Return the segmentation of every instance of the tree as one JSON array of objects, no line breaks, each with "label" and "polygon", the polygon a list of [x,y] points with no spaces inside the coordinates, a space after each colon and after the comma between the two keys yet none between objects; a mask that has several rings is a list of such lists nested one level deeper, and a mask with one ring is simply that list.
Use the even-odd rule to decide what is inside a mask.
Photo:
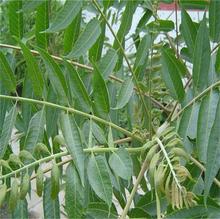
[{"label": "tree", "polygon": [[[28,218],[29,191],[36,183],[36,194],[43,197],[44,218],[60,218],[61,210],[70,218],[156,218],[166,218],[219,217],[220,208],[219,204],[220,130],[219,74],[220,70],[220,0],[177,0],[161,0],[99,1],[95,0],[87,1],[72,0],[60,1],[41,0],[37,1],[8,0],[1,2],[0,9],[1,28],[0,47],[0,189],[0,205],[8,209],[12,218]],[[175,14],[177,18],[177,8],[181,9],[181,24],[159,17],[158,9],[161,2],[175,5]],[[193,21],[188,12],[189,7],[204,11],[204,17],[198,22]],[[129,32],[134,21],[135,12],[141,14],[133,34]],[[58,196],[63,189],[65,196],[64,201]],[[170,35],[171,31],[175,31],[175,38]],[[92,18],[88,20],[90,13]]]}]

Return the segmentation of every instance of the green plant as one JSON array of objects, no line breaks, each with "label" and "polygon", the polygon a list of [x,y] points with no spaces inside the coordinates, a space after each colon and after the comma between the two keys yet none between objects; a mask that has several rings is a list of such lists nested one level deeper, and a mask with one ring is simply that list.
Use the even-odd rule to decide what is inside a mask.
[{"label": "green plant", "polygon": [[[220,191],[219,171],[220,163],[220,103],[219,98],[220,46],[220,0],[161,0],[99,1],[95,0],[87,1],[14,0],[0,1],[0,19],[2,23],[0,29],[0,207],[8,209],[12,218],[28,218],[28,204],[27,199],[35,182],[37,195],[43,198],[44,218],[60,218],[61,212],[69,218],[156,218],[203,218],[220,217],[219,195]],[[177,18],[177,6],[181,8],[181,24],[159,17],[158,8],[160,2],[176,4],[175,13]],[[193,21],[186,10],[190,8],[202,9],[206,13],[198,23]],[[140,19],[133,34],[127,37],[133,21],[133,15],[140,10]],[[176,31],[176,36],[171,38],[170,31]],[[64,201],[58,195],[64,190]],[[113,39],[108,39],[107,29],[111,34]],[[94,18],[87,20],[90,11]],[[119,26],[117,32],[112,26]]]}]

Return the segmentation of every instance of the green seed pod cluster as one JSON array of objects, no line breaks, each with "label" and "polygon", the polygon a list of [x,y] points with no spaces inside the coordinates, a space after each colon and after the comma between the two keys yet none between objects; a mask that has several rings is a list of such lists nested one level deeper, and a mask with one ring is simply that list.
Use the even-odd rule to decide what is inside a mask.
[{"label": "green seed pod cluster", "polygon": [[44,177],[43,172],[41,168],[38,168],[36,176],[36,192],[39,197],[43,196],[42,195],[44,184]]},{"label": "green seed pod cluster", "polygon": [[20,199],[24,200],[29,190],[30,178],[28,173],[27,171],[23,178],[20,186]]}]

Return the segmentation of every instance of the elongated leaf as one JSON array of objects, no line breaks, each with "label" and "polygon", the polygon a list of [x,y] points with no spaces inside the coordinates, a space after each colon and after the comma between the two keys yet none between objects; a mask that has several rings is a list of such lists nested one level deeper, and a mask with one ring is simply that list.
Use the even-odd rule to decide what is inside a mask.
[{"label": "elongated leaf", "polygon": [[69,26],[81,9],[83,4],[83,1],[81,0],[77,0],[71,1],[73,0],[67,0],[63,8],[57,15],[55,19],[51,24],[49,28],[49,29],[46,30],[47,33],[52,32],[50,33],[57,32],[58,32],[64,29],[68,26]]},{"label": "elongated leaf", "polygon": [[104,204],[106,203],[98,202],[91,202],[88,207],[87,212],[86,210],[87,215],[93,218],[100,219],[106,218],[105,219],[109,218],[114,219],[114,218],[118,218],[118,216],[116,211],[112,206],[110,210],[109,209],[108,205]]},{"label": "elongated leaf", "polygon": [[77,71],[78,70],[75,70],[71,64],[67,62],[65,62],[65,64],[66,68],[71,91],[74,99],[77,101],[77,109],[79,105],[79,108],[86,112],[91,112],[91,101],[88,94],[86,89]]},{"label": "elongated leaf", "polygon": [[109,163],[111,168],[113,169],[116,174],[126,180],[128,180],[131,178],[133,171],[133,167],[132,160],[128,152],[124,149],[123,148],[119,148],[117,151],[117,152],[112,153],[112,154],[109,159]]},{"label": "elongated leaf", "polygon": [[80,35],[76,42],[75,42],[74,46],[72,50],[67,56],[67,58],[78,58],[83,55],[91,48],[98,38],[101,33],[101,29],[99,21],[96,19],[92,19],[86,26],[84,30]]},{"label": "elongated leaf", "polygon": [[27,219],[28,217],[28,205],[26,199],[24,200],[19,200],[15,209],[12,213],[12,218]]},{"label": "elongated leaf", "polygon": [[44,50],[38,48],[38,50],[40,54],[44,61],[50,81],[54,90],[58,97],[58,98],[61,102],[62,103],[66,103],[67,101],[68,92],[66,83],[65,78],[60,68],[57,63],[53,60],[51,56],[47,54]]},{"label": "elongated leaf", "polygon": [[158,19],[158,20],[150,22],[147,26],[148,29],[153,31],[157,30],[156,31],[168,32],[171,31],[175,28],[174,23],[173,21],[169,20],[162,20]]},{"label": "elongated leaf", "polygon": [[207,7],[208,3],[206,0],[189,0],[191,1],[180,0],[180,2],[179,2],[182,8],[183,7],[186,9],[205,9]]},{"label": "elongated leaf", "polygon": [[35,59],[28,48],[21,42],[20,41],[20,45],[22,49],[23,53],[24,56],[26,61],[28,74],[31,81],[32,85],[35,95],[41,97],[42,95],[44,85],[44,81],[42,73]]},{"label": "elongated leaf", "polygon": [[[48,28],[49,24],[49,1],[47,0],[43,0],[43,3],[39,4],[39,6],[37,8],[35,28],[36,43],[38,47],[45,49],[47,49],[48,39],[48,34],[46,33],[41,33]],[[35,1],[33,2],[37,2],[39,3],[39,1]]]},{"label": "elongated leaf", "polygon": [[13,73],[7,60],[3,53],[0,50],[0,68],[1,70],[0,79],[4,85],[6,89],[10,92],[14,92],[16,89],[16,79],[14,73]]},{"label": "elongated leaf", "polygon": [[51,195],[50,197],[51,191],[51,180],[49,179],[47,179],[44,184],[43,202],[44,218],[47,219],[60,219],[60,208],[59,199],[58,196],[55,200],[51,199]]},{"label": "elongated leaf", "polygon": [[208,145],[207,152],[207,156],[205,177],[205,185],[204,194],[206,198],[208,195],[215,176],[216,176],[220,167],[220,158],[219,160],[220,154],[220,101],[219,99],[214,122],[214,123],[211,130]]},{"label": "elongated leaf", "polygon": [[65,29],[64,36],[64,54],[68,54],[71,50],[73,46],[79,35],[80,31],[80,27],[82,15],[82,12],[81,9],[73,20],[71,24]]},{"label": "elongated leaf", "polygon": [[220,72],[220,47],[219,46],[216,56],[215,71],[219,74]]},{"label": "elongated leaf", "polygon": [[83,152],[83,148],[81,139],[78,127],[75,121],[73,116],[66,114],[62,113],[61,115],[60,122],[62,132],[67,145],[67,148],[70,154],[75,162],[76,166],[80,176],[82,184],[84,185],[84,164],[85,156]]},{"label": "elongated leaf", "polygon": [[148,51],[151,45],[152,42],[153,44],[153,40],[151,36],[149,35],[145,35],[142,39],[140,43],[139,44],[136,55],[136,57],[134,65],[134,70],[135,74],[139,74],[142,69],[143,71],[142,67],[146,65],[147,61],[148,53]]},{"label": "elongated leaf", "polygon": [[1,159],[4,155],[7,148],[7,146],[9,142],[12,132],[16,119],[17,113],[16,105],[14,105],[11,109],[8,114],[5,118],[2,130],[0,141],[0,157]]},{"label": "elongated leaf", "polygon": [[115,66],[117,62],[118,57],[117,52],[113,49],[109,49],[106,54],[102,57],[98,64],[98,68],[99,68],[102,75],[105,81],[106,80],[107,80],[110,74],[112,73]]},{"label": "elongated leaf", "polygon": [[34,115],[31,119],[29,123],[29,125],[27,133],[24,144],[25,151],[26,150],[30,152],[33,153],[34,148],[36,144],[42,141],[43,137],[45,121],[45,109],[43,109],[34,114]]},{"label": "elongated leaf", "polygon": [[205,15],[200,25],[197,36],[196,41],[194,54],[193,63],[193,76],[192,74],[193,80],[194,91],[197,95],[197,93],[202,91],[207,86],[208,78],[208,74],[210,63],[210,52],[211,54],[209,38],[208,29],[206,25],[206,20]]},{"label": "elongated leaf", "polygon": [[181,34],[183,35],[185,42],[190,53],[191,57],[193,57],[194,50],[196,38],[197,32],[196,25],[195,27],[194,23],[188,13],[183,9],[182,8],[181,15],[181,26],[180,31],[181,29]]},{"label": "elongated leaf", "polygon": [[210,35],[211,39],[215,42],[219,42],[220,40],[220,8],[220,1],[216,0],[211,0],[209,6],[209,25]]},{"label": "elongated leaf", "polygon": [[109,97],[109,96],[106,84],[102,76],[99,71],[99,69],[95,67],[93,78],[93,90],[94,106],[94,110],[97,115],[101,117],[106,118],[108,115],[110,110]]},{"label": "elongated leaf", "polygon": [[215,118],[216,110],[219,99],[219,93],[215,90],[213,90],[206,96],[202,100],[199,112],[197,130],[197,142],[196,142],[199,159],[204,163],[206,163],[207,154],[208,142],[210,135],[211,129],[213,125]]},{"label": "elongated leaf", "polygon": [[66,181],[65,200],[65,209],[69,218],[82,218],[83,211],[85,207],[85,192],[83,187],[82,187],[80,179],[76,170],[72,163],[70,163],[67,168],[66,171]]},{"label": "elongated leaf", "polygon": [[22,11],[25,12],[29,11],[33,11],[38,7],[43,4],[46,0],[36,0],[38,1],[34,0],[27,0],[29,1],[25,1],[22,6]]},{"label": "elongated leaf", "polygon": [[87,170],[88,178],[90,184],[92,188],[99,198],[100,198],[107,203],[110,208],[112,201],[112,187],[110,177],[107,168],[106,163],[103,156],[96,156],[92,155],[89,159]]},{"label": "elongated leaf", "polygon": [[132,81],[132,78],[127,79],[124,83],[123,83],[119,93],[117,102],[116,109],[120,109],[124,107],[129,101],[133,93],[134,85]]},{"label": "elongated leaf", "polygon": [[23,35],[23,19],[22,4],[22,0],[12,0],[14,1],[9,1],[8,8],[9,22],[9,26],[10,32],[12,36],[16,36],[17,38],[22,39]]},{"label": "elongated leaf", "polygon": [[184,96],[184,90],[181,78],[179,73],[179,69],[177,68],[178,64],[176,59],[169,51],[169,50],[164,48],[163,50],[162,48],[162,75],[164,79],[165,83],[171,94],[175,99],[182,100]]}]

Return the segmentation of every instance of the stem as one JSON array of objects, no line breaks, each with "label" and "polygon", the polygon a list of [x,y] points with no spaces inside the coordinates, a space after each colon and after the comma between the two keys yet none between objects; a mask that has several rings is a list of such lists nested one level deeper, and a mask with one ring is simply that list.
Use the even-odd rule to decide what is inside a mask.
[{"label": "stem", "polygon": [[156,136],[156,140],[162,151],[167,161],[168,165],[170,168],[170,170],[176,183],[180,190],[182,189],[181,185],[180,185],[175,173],[175,172],[172,165],[168,155],[165,149],[163,144],[159,138],[157,137]]},{"label": "stem", "polygon": [[145,161],[143,163],[140,171],[137,178],[132,190],[130,195],[127,201],[125,208],[123,210],[122,214],[119,219],[125,219],[127,215],[127,213],[129,209],[135,194],[142,179],[144,175],[144,174],[148,167],[146,158]]},{"label": "stem", "polygon": [[[138,82],[135,74],[130,64],[126,54],[125,53],[124,49],[121,43],[118,38],[114,32],[114,31],[108,21],[108,20],[105,15],[102,11],[99,5],[96,0],[92,0],[92,1],[106,22],[107,25],[113,36],[117,42],[126,62],[131,73],[135,83],[135,85],[139,94],[140,94],[140,98],[147,116],[150,117],[149,114],[149,112],[145,102],[143,96],[141,95],[142,93],[138,85]],[[152,127],[154,132],[155,132],[154,128],[150,120],[150,123]]]},{"label": "stem", "polygon": [[101,123],[112,127],[113,128],[123,133],[128,136],[141,142],[143,142],[143,140],[142,138],[123,128],[111,122],[109,122],[96,116],[80,111],[73,108],[69,107],[62,106],[57,104],[45,101],[42,101],[29,98],[19,97],[4,95],[0,95],[0,99],[11,99],[11,100],[27,102],[32,103],[39,104],[55,108],[60,109],[65,111],[74,113],[85,117]]}]

